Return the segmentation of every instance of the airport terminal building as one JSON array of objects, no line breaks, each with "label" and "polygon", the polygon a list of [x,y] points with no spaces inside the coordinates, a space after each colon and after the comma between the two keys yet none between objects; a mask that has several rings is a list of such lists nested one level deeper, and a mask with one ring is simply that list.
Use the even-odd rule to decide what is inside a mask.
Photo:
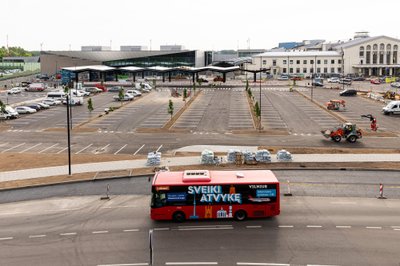
[{"label": "airport terminal building", "polygon": [[66,67],[72,67],[96,65],[103,65],[111,67],[127,67],[131,66],[148,68],[151,67],[202,67],[211,64],[211,57],[208,52],[193,50],[185,50],[175,51],[171,50],[157,51],[114,51],[109,50],[105,51],[42,51],[40,56],[41,70],[42,74],[46,74],[50,76],[60,72],[60,70]]},{"label": "airport terminal building", "polygon": [[286,74],[308,76],[314,73],[328,76],[334,74],[350,74],[368,76],[400,76],[400,59],[398,50],[400,45],[400,40],[385,36],[370,37],[365,33],[357,34],[353,39],[346,42],[328,43],[323,40],[318,40],[306,42],[300,45],[284,51],[270,51],[253,56],[252,63],[248,65],[248,69],[257,69],[264,68],[271,69],[271,74],[276,75]]}]

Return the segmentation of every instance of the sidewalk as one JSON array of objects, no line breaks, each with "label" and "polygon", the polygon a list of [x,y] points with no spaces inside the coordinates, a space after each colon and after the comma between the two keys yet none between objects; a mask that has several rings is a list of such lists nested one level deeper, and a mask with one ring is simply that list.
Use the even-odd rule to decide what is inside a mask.
[{"label": "sidewalk", "polygon": [[[400,162],[400,154],[294,154],[292,162],[303,163],[313,163],[317,162],[324,163],[331,162],[335,163],[346,162]],[[73,174],[93,172],[110,171],[143,168],[153,169],[154,166],[147,166],[146,164],[147,160],[143,159],[137,160],[130,160],[106,162],[78,164],[72,164],[71,169]],[[200,152],[205,149],[209,149],[215,152],[226,152],[228,149],[235,148],[242,150],[256,150],[256,147],[252,147],[216,146],[208,146],[201,145],[197,146],[186,147],[176,151],[195,152],[199,152],[199,156],[166,157],[161,159],[161,166],[175,166],[196,165],[200,165]],[[61,166],[29,169],[3,172],[0,172],[0,182],[45,177],[49,176],[68,175],[68,165]],[[271,154],[272,160],[272,164],[277,162],[275,154]],[[224,161],[226,161],[226,157],[224,157]]]}]

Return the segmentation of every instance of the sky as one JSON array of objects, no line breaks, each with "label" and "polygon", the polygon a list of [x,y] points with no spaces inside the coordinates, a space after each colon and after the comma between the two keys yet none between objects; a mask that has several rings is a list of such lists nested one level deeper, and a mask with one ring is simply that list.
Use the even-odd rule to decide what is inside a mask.
[{"label": "sky", "polygon": [[111,46],[113,50],[119,50],[121,45],[141,45],[158,51],[160,45],[182,45],[187,49],[209,50],[238,49],[266,49],[277,47],[279,42],[299,41],[314,39],[321,39],[329,41],[346,40],[353,38],[355,32],[368,31],[371,36],[385,35],[396,38],[400,36],[397,15],[400,5],[400,1],[382,0],[374,6],[369,1],[349,0],[324,1],[320,0],[279,0],[275,1],[265,0],[150,0],[116,0],[112,1],[96,0],[3,0],[0,4],[2,12],[0,18],[0,46],[13,46],[20,46],[27,50],[80,50],[81,46],[92,45]]}]

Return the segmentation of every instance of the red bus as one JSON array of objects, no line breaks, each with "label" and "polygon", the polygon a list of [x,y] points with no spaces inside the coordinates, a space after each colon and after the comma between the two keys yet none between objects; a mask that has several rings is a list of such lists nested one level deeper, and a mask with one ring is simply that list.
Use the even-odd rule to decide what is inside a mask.
[{"label": "red bus", "polygon": [[187,170],[189,171],[172,172],[166,171],[156,173],[153,179],[152,186],[151,213],[151,219],[156,220],[173,220],[177,222],[182,222],[187,219],[201,219],[234,218],[241,221],[247,218],[254,218],[275,216],[280,214],[280,197],[279,182],[273,172],[269,170],[220,171],[196,170]]}]

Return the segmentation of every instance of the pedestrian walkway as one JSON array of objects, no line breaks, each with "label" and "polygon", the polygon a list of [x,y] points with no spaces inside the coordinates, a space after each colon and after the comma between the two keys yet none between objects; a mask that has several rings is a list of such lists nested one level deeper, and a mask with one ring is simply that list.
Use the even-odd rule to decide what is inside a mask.
[{"label": "pedestrian walkway", "polygon": [[[303,163],[313,163],[317,162],[324,163],[331,162],[336,163],[347,162],[400,162],[400,154],[312,154],[294,154],[292,162]],[[161,161],[161,166],[175,166],[196,165],[200,165],[200,153],[206,149],[216,152],[226,152],[230,149],[235,149],[243,151],[256,151],[258,147],[252,146],[222,146],[200,145],[196,145],[186,147],[176,150],[176,152],[198,152],[199,156],[184,156],[164,157]],[[72,174],[108,171],[112,171],[143,168],[147,167],[151,169],[155,166],[146,165],[147,159],[138,159],[136,160],[130,160],[103,162],[79,164],[73,164],[71,168]],[[37,178],[51,176],[68,175],[68,165],[63,166],[59,166],[19,170],[13,171],[0,172],[0,182]],[[276,156],[272,155],[272,163],[278,162]],[[226,161],[226,156],[223,160]]]}]

